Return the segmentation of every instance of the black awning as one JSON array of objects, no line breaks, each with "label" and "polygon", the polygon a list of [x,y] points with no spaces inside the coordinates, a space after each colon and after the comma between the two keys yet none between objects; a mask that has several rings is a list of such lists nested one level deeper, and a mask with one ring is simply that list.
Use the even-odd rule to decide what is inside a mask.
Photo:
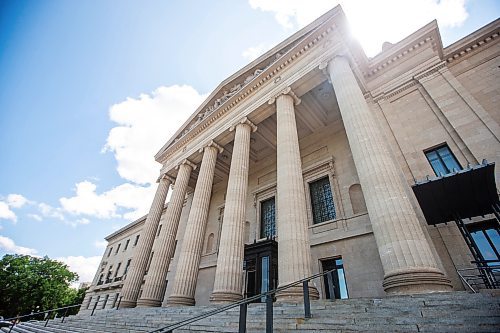
[{"label": "black awning", "polygon": [[454,217],[458,215],[462,219],[493,213],[492,205],[499,202],[496,185],[494,171],[495,163],[485,163],[465,169],[455,173],[418,182],[412,187],[429,226],[454,220]]}]

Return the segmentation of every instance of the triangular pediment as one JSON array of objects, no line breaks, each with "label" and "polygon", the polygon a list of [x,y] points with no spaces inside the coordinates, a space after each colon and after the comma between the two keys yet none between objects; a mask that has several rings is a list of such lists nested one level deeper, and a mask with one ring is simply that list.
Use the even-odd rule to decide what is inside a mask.
[{"label": "triangular pediment", "polygon": [[297,32],[262,55],[258,58],[223,81],[219,85],[196,110],[189,118],[167,142],[154,157],[158,162],[162,162],[163,157],[168,150],[192,131],[203,125],[205,119],[227,104],[231,102],[231,98],[236,95],[246,87],[260,80],[261,76],[265,75],[265,71],[296,45],[304,41],[315,30],[336,15],[344,16],[340,6],[337,6],[326,13],[307,26]]}]

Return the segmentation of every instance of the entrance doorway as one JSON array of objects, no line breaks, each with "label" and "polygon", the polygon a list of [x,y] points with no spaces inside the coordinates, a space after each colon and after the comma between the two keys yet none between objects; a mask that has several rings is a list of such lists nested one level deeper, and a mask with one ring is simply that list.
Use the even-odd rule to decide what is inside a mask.
[{"label": "entrance doorway", "polygon": [[[252,244],[245,245],[244,260],[245,282],[245,298],[254,296],[276,288],[278,284],[278,245],[276,241],[271,239]],[[255,301],[258,302],[263,302],[266,300],[264,299]]]},{"label": "entrance doorway", "polygon": [[325,295],[325,299],[347,299],[348,297],[347,286],[344,271],[343,262],[342,258],[336,258],[334,259],[321,260],[323,272],[333,270],[331,274],[327,274],[323,276]]}]

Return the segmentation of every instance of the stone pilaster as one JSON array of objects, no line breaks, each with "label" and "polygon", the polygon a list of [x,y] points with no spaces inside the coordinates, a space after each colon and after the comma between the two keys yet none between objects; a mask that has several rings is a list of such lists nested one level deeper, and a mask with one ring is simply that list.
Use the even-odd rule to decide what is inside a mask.
[{"label": "stone pilaster", "polygon": [[[289,87],[268,103],[276,103],[277,119],[277,225],[279,267],[278,265],[279,286],[283,286],[311,275],[311,259],[306,202],[298,137],[295,116],[294,105],[301,102]],[[302,299],[302,286],[296,286],[283,291],[277,295],[278,300],[282,301]],[[318,299],[318,292],[314,286],[310,286],[310,294],[313,299]]]},{"label": "stone pilaster", "polygon": [[203,156],[190,211],[181,247],[179,258],[179,263],[173,283],[172,293],[167,299],[166,305],[195,305],[194,298],[199,266],[201,256],[210,200],[217,154],[223,150],[222,148],[213,142],[203,149]]},{"label": "stone pilaster", "polygon": [[242,278],[243,271],[242,264],[244,257],[244,231],[248,182],[250,142],[250,135],[252,130],[256,131],[256,126],[245,117],[240,123],[230,129],[235,131],[234,147],[233,149],[225,205],[224,215],[221,234],[215,279],[214,290],[211,297],[211,301],[216,302],[231,302],[236,301],[242,298]]},{"label": "stone pilaster", "polygon": [[134,307],[135,306],[145,273],[146,268],[153,244],[167,194],[172,181],[170,177],[164,175],[159,178],[159,184],[152,204],[143,228],[137,245],[121,292],[122,300],[120,306],[122,308]]},{"label": "stone pilaster", "polygon": [[346,57],[336,57],[328,64],[328,71],[337,99],[346,132],[356,168],[365,197],[367,207],[384,270],[384,289],[389,293],[410,293],[451,290],[449,281],[439,269],[404,187],[408,186],[400,175],[401,171],[391,157],[381,132],[364,98]]},{"label": "stone pilaster", "polygon": [[166,211],[162,229],[155,245],[155,254],[152,259],[141,297],[137,302],[137,306],[161,306],[165,291],[166,285],[166,278],[173,253],[175,249],[175,240],[184,202],[186,191],[192,170],[197,166],[186,160],[178,166],[178,172],[171,198]]}]

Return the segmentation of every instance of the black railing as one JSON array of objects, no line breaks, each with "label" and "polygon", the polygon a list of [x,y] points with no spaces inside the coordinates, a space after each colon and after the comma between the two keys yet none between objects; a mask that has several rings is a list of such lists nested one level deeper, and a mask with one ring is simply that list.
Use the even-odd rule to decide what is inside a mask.
[{"label": "black railing", "polygon": [[459,276],[464,283],[472,292],[477,293],[479,289],[500,289],[500,260],[484,260],[479,262],[478,261],[474,261],[470,262],[478,266],[474,268],[456,269]]},{"label": "black railing", "polygon": [[333,285],[333,272],[336,272],[336,269],[331,270],[316,274],[264,293],[247,298],[241,300],[227,305],[222,306],[194,317],[148,332],[151,333],[171,333],[175,330],[205,318],[207,318],[217,314],[239,306],[240,307],[239,320],[239,333],[246,333],[247,309],[249,303],[265,298],[266,308],[266,333],[272,333],[273,329],[273,295],[287,289],[302,284],[304,304],[304,318],[312,318],[309,294],[309,281],[327,275],[328,286],[332,300],[334,300]]},{"label": "black railing", "polygon": [[45,320],[45,328],[47,325],[49,320],[57,318],[57,314],[62,312],[63,313],[61,322],[64,322],[69,310],[81,306],[81,304],[74,305],[58,308],[37,312],[33,312],[29,314],[13,317],[5,319],[5,321],[9,321],[13,323],[10,327],[9,333],[11,332],[14,326],[23,320],[28,320],[34,317],[41,317],[43,314],[43,320]]}]

